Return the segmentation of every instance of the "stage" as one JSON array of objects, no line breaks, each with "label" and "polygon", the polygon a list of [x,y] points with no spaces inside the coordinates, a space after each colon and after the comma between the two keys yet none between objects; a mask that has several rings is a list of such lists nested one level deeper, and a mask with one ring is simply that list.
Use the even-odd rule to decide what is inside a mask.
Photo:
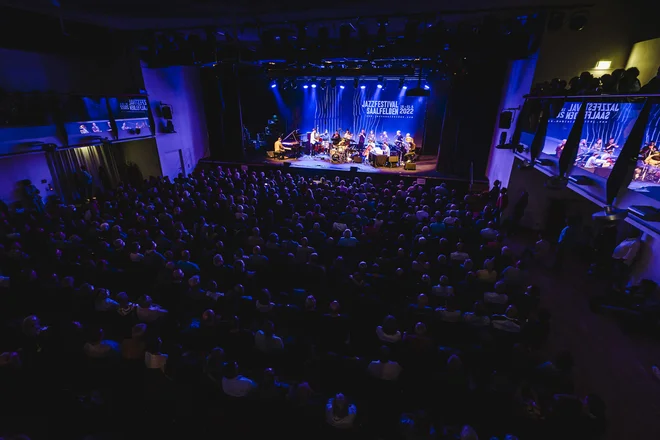
[{"label": "stage", "polygon": [[403,165],[396,167],[375,167],[367,163],[337,163],[330,160],[329,156],[325,155],[312,156],[308,155],[303,155],[298,158],[289,158],[282,160],[266,157],[260,159],[265,163],[271,165],[279,165],[299,169],[310,169],[334,171],[351,171],[351,167],[355,167],[359,173],[370,173],[400,175],[435,178],[444,178],[448,177],[436,171],[436,156],[421,156],[416,160],[416,170],[404,170]]}]

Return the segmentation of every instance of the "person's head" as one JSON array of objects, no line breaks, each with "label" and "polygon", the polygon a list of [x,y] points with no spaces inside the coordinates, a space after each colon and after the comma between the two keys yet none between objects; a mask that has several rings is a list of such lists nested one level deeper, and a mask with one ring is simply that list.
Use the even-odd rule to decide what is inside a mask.
[{"label": "person's head", "polygon": [[133,326],[131,331],[131,335],[133,339],[143,339],[146,335],[147,329],[147,325],[143,323],[140,323]]},{"label": "person's head", "polygon": [[397,333],[398,329],[398,325],[397,321],[395,317],[391,315],[387,315],[389,316],[386,316],[383,322],[382,328],[384,333],[388,335],[394,335]]},{"label": "person's head", "polygon": [[226,362],[223,367],[223,377],[229,379],[233,379],[237,377],[238,375],[238,365],[236,362],[230,361],[231,362]]},{"label": "person's head", "polygon": [[274,336],[274,325],[272,321],[265,321],[262,327],[262,330],[265,336],[270,337]]},{"label": "person's head", "polygon": [[460,440],[479,440],[478,436],[475,430],[471,427],[467,425],[465,425],[461,431],[460,436]]},{"label": "person's head", "polygon": [[419,336],[423,336],[426,335],[427,331],[427,329],[426,325],[422,322],[418,322],[415,326],[414,328],[415,334]]},{"label": "person's head", "polygon": [[331,302],[329,306],[330,315],[338,316],[340,312],[340,303],[336,300],[335,300]]},{"label": "person's head", "polygon": [[348,402],[346,398],[343,393],[338,393],[335,397],[332,402],[332,409],[333,415],[337,418],[343,418],[348,416]]},{"label": "person's head", "polygon": [[417,303],[418,307],[427,307],[429,303],[429,299],[428,299],[427,295],[423,294],[419,294],[417,298]]},{"label": "person's head", "polygon": [[316,310],[316,306],[317,302],[315,297],[311,295],[308,295],[305,301],[304,309],[308,311],[312,311]]}]

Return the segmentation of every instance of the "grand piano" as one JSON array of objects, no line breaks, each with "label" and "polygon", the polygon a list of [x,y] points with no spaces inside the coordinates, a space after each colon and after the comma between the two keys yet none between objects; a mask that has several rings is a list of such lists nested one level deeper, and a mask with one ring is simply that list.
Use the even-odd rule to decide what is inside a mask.
[{"label": "grand piano", "polygon": [[300,135],[299,130],[294,130],[282,139],[282,145],[286,151],[291,152],[291,156],[297,158],[301,155],[302,149],[302,143],[300,139]]}]

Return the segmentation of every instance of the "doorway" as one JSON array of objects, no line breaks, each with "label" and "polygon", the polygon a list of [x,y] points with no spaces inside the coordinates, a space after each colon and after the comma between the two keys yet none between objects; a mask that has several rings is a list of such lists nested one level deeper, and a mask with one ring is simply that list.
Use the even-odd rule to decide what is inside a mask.
[{"label": "doorway", "polygon": [[185,163],[182,149],[170,151],[165,153],[164,157],[163,170],[163,174],[168,176],[172,179],[176,177],[180,174],[185,174]]}]

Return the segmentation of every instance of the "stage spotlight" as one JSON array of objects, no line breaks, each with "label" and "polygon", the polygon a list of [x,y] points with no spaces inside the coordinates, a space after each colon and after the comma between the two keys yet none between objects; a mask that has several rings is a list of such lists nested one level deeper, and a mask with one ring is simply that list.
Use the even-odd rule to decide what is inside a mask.
[{"label": "stage spotlight", "polygon": [[317,87],[316,84],[312,84],[311,87],[315,89]]},{"label": "stage spotlight", "polygon": [[382,84],[378,84],[377,87],[378,89],[382,89],[383,85],[382,87]]},{"label": "stage spotlight", "polygon": [[305,89],[309,88],[308,87],[308,85],[306,84],[302,87]]},{"label": "stage spotlight", "polygon": [[271,82],[271,88],[275,88],[277,87],[277,83],[275,80]]},{"label": "stage spotlight", "polygon": [[424,89],[426,90],[430,90],[430,86],[428,85],[424,85]]},{"label": "stage spotlight", "polygon": [[403,90],[406,90],[407,88],[406,84],[405,86],[404,84],[402,87]]},{"label": "stage spotlight", "polygon": [[343,90],[345,87],[342,83],[339,87],[341,87],[339,88]]},{"label": "stage spotlight", "polygon": [[365,85],[361,85],[360,88],[361,89],[363,90],[367,87]]}]

